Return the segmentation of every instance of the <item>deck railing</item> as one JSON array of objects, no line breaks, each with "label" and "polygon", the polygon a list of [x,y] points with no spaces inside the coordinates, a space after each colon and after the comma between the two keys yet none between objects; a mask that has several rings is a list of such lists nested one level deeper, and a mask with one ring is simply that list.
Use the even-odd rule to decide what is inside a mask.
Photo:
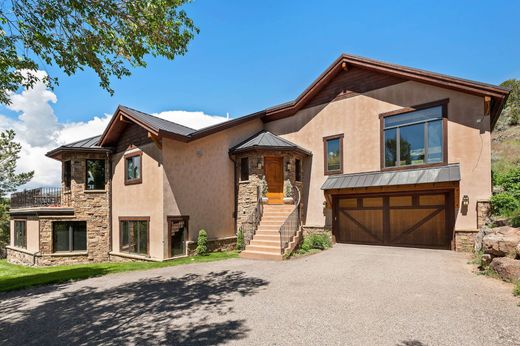
[{"label": "deck railing", "polygon": [[285,221],[280,228],[279,232],[280,234],[280,242],[281,254],[283,255],[289,243],[297,233],[300,227],[301,221],[301,210],[300,206],[301,198],[301,193],[298,187],[294,186],[292,195],[294,202],[295,208],[289,215]]},{"label": "deck railing", "polygon": [[43,207],[53,207],[68,206],[68,194],[63,194],[61,188],[57,187],[42,187],[33,189],[16,192],[11,194],[10,209],[20,208]]},{"label": "deck railing", "polygon": [[250,243],[257,229],[262,217],[263,213],[263,209],[262,196],[259,185],[257,188],[257,202],[254,208],[246,220],[242,223],[240,227],[243,233],[246,245]]}]

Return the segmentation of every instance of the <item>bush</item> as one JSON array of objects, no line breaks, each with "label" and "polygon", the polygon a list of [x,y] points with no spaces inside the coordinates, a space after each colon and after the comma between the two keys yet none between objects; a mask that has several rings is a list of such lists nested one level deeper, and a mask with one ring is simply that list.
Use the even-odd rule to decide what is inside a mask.
[{"label": "bush", "polygon": [[513,195],[508,192],[502,192],[504,193],[494,194],[491,198],[492,211],[494,215],[498,215],[509,216],[515,211],[520,208],[520,202]]},{"label": "bush", "polygon": [[207,233],[205,230],[201,229],[198,235],[197,246],[195,251],[196,255],[203,256],[208,254],[208,248],[207,243],[208,245],[207,237]]},{"label": "bush", "polygon": [[513,293],[515,296],[520,296],[520,281],[518,282],[517,282],[515,287]]},{"label": "bush", "polygon": [[327,234],[315,233],[317,234],[311,234],[305,237],[300,249],[305,252],[315,249],[323,250],[331,247],[332,245],[330,238]]},{"label": "bush", "polygon": [[244,250],[245,246],[244,235],[242,229],[243,228],[239,228],[237,235],[237,239],[236,248],[237,251],[241,251]]}]

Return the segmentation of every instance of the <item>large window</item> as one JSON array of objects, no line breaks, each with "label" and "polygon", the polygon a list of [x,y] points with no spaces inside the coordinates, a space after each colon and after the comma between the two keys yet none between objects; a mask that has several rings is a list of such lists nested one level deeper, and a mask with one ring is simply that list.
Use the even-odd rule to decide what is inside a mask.
[{"label": "large window", "polygon": [[248,181],[249,179],[249,159],[246,157],[240,159],[240,180],[243,181]]},{"label": "large window", "polygon": [[64,186],[66,190],[70,190],[71,186],[71,162],[70,160],[63,162],[63,176]]},{"label": "large window", "polygon": [[87,251],[86,221],[57,221],[53,223],[53,252],[59,252]]},{"label": "large window", "polygon": [[138,152],[125,155],[125,184],[137,184],[142,182],[142,152]]},{"label": "large window", "polygon": [[343,135],[335,135],[337,136],[324,137],[324,152],[325,174],[331,174],[342,173],[343,169],[342,149],[343,145]]},{"label": "large window", "polygon": [[396,167],[414,165],[439,163],[445,160],[443,152],[444,147],[443,118],[443,105],[437,106],[391,116],[385,116],[383,120],[384,126],[384,167]]},{"label": "large window", "polygon": [[295,162],[295,180],[300,182],[301,180],[302,182],[301,161],[300,159],[296,159]]},{"label": "large window", "polygon": [[105,190],[105,159],[95,159],[93,160],[86,160],[86,190]]},{"label": "large window", "polygon": [[149,223],[149,218],[132,218],[126,219],[122,218],[120,221],[120,251],[123,252],[144,255],[148,255]]},{"label": "large window", "polygon": [[27,248],[27,238],[26,225],[26,221],[24,220],[18,221],[20,220],[15,220],[14,223],[14,246],[16,247],[23,248]]}]

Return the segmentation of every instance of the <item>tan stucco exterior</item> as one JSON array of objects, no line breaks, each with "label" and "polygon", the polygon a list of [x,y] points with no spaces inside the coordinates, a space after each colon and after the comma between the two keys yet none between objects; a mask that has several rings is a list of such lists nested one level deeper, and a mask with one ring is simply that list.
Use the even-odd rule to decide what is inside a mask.
[{"label": "tan stucco exterior", "polygon": [[27,246],[25,250],[32,253],[35,253],[39,251],[39,219],[17,218],[10,220],[10,245],[14,248],[14,224],[15,220],[22,221],[26,221],[26,234]]},{"label": "tan stucco exterior", "polygon": [[[322,227],[330,222],[330,210],[323,209],[324,194],[320,187],[326,179],[324,172],[323,137],[344,133],[343,147],[344,173],[351,173],[377,171],[381,169],[380,138],[380,121],[379,114],[407,107],[448,98],[448,163],[460,163],[461,170],[460,197],[467,194],[470,199],[470,206],[465,214],[457,213],[455,229],[477,229],[476,201],[480,199],[488,199],[491,194],[490,151],[490,121],[489,116],[484,117],[484,99],[479,97],[446,89],[409,81],[326,104],[302,110],[291,117],[267,123],[266,129],[291,141],[314,153],[313,157],[304,164],[304,169],[310,170],[310,178],[308,182],[307,213],[306,225]],[[478,118],[483,121],[477,123]]]}]

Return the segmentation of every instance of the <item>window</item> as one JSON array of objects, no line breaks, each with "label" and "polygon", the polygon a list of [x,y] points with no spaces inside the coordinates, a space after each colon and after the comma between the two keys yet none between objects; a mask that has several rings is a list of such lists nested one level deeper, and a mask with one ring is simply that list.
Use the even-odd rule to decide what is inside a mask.
[{"label": "window", "polygon": [[120,219],[120,251],[123,252],[144,255],[148,255],[149,223],[149,218],[133,218],[131,219]]},{"label": "window", "polygon": [[325,174],[333,174],[342,173],[343,169],[342,155],[343,139],[343,135],[335,135],[337,136],[324,137],[324,152]]},{"label": "window", "polygon": [[437,106],[391,116],[385,116],[383,120],[384,142],[384,167],[395,167],[424,164],[440,163],[444,162],[445,158],[443,152],[444,146],[443,121],[444,105]]},{"label": "window", "polygon": [[138,152],[125,155],[125,184],[137,184],[142,182],[142,152]]},{"label": "window", "polygon": [[21,221],[15,220],[14,223],[14,246],[16,247],[23,248],[27,248],[27,239],[26,226],[26,222],[25,220]]},{"label": "window", "polygon": [[87,250],[86,223],[85,221],[68,221],[64,222],[61,221],[57,222],[53,222],[53,252],[62,252],[85,251]]},{"label": "window", "polygon": [[104,190],[105,186],[105,159],[96,159],[94,160],[86,160],[86,190]]},{"label": "window", "polygon": [[241,181],[245,181],[249,180],[249,159],[246,157],[240,159],[240,179]]},{"label": "window", "polygon": [[63,165],[63,178],[64,186],[66,190],[70,190],[71,186],[71,161],[69,160],[67,161],[65,161]]},{"label": "window", "polygon": [[296,159],[295,162],[295,179],[296,181],[300,181],[302,180],[301,175],[301,161],[300,159]]}]

